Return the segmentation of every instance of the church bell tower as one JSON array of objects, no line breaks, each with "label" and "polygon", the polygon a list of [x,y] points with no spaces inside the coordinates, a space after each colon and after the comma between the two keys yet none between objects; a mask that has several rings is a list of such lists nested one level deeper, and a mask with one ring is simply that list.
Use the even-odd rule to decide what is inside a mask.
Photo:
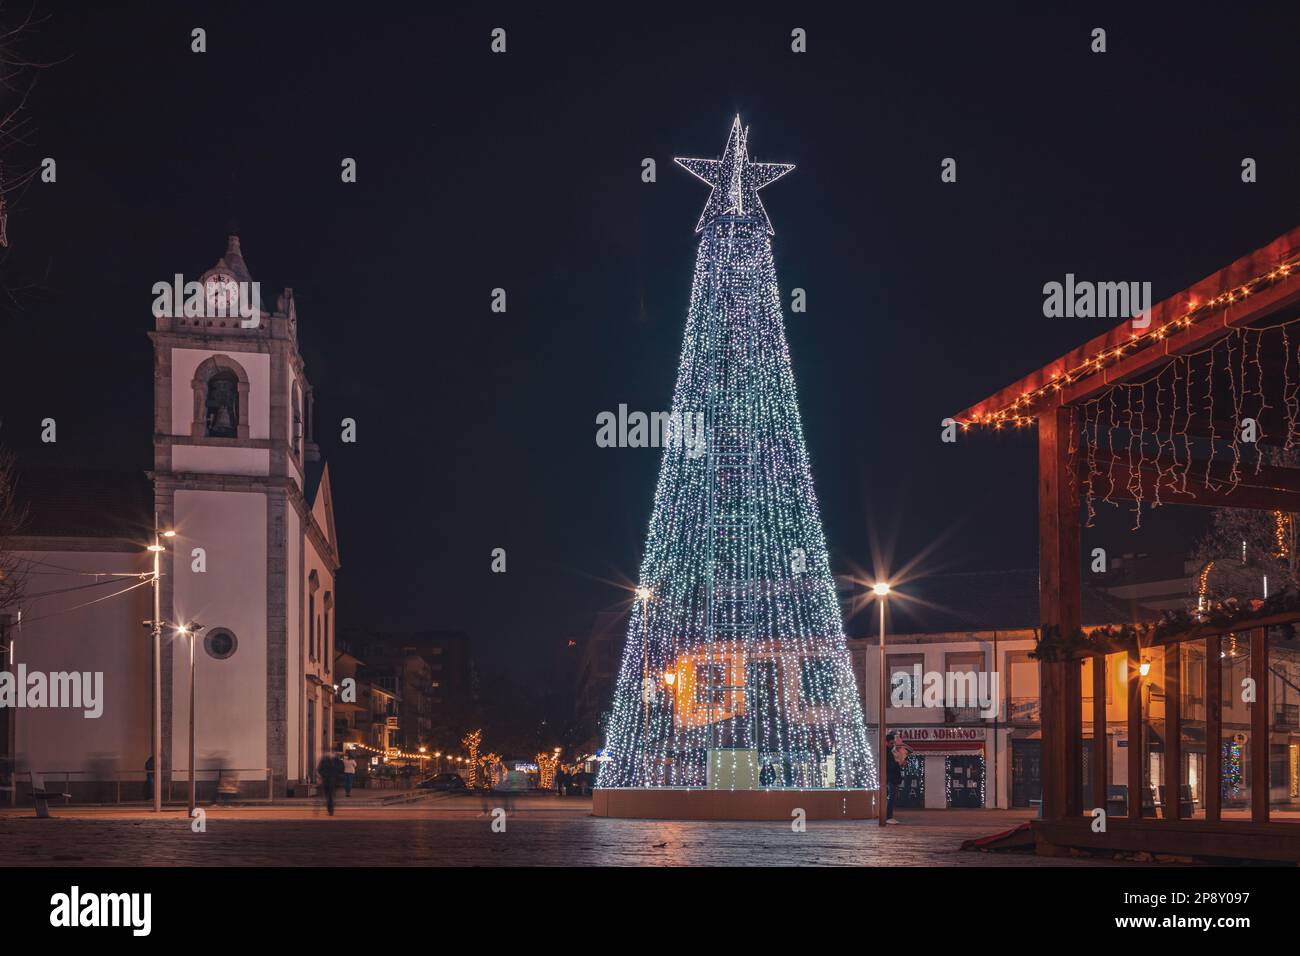
[{"label": "church bell tower", "polygon": [[[314,649],[318,621],[303,621],[308,558],[303,549],[311,525],[328,524],[327,540],[311,551],[324,565],[310,570],[332,592],[337,559],[333,551],[332,521],[314,522],[311,507],[320,487],[322,462],[311,436],[311,392],[297,344],[297,318],[292,289],[284,289],[271,312],[244,259],[238,235],[230,235],[224,255],[199,278],[201,293],[156,316],[152,338],[155,356],[154,487],[159,523],[176,531],[163,556],[163,780],[188,774],[190,693],[195,695],[195,767],[205,784],[220,769],[238,773],[242,788],[265,795],[268,770],[278,793],[305,776],[305,749],[328,745],[327,702],[316,696],[311,722],[316,739],[307,740],[304,674],[315,666],[318,685],[328,678],[329,660],[308,663],[301,634],[310,625]],[[239,302],[260,304],[245,318],[233,307]],[[192,638],[177,629],[193,623],[203,626]],[[194,640],[194,685],[190,680],[190,640]]]}]

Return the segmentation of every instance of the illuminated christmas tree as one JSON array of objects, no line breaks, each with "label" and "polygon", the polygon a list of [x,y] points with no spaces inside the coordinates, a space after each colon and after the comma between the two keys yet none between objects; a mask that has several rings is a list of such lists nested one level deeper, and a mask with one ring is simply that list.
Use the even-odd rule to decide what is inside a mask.
[{"label": "illuminated christmas tree", "polygon": [[704,421],[702,437],[685,426],[673,429],[664,449],[642,565],[617,683],[599,784],[603,787],[876,788],[875,764],[867,740],[802,431],[771,245],[772,227],[757,192],[794,167],[750,161],[746,130],[736,118],[721,159],[677,159],[678,164],[713,188],[696,228],[700,241],[670,422]]}]

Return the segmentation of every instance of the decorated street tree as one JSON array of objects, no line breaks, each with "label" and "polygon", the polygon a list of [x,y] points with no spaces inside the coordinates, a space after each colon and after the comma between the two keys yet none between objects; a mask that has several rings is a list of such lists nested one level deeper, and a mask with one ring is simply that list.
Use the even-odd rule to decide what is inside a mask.
[{"label": "decorated street tree", "polygon": [[[1240,602],[1262,599],[1300,586],[1300,558],[1297,554],[1297,515],[1289,512],[1223,508],[1213,510],[1209,529],[1198,544],[1194,557],[1200,565],[1194,581],[1196,601],[1203,606],[1233,598]],[[1300,466],[1300,450],[1275,448],[1260,449],[1265,461],[1274,466],[1292,468]]]},{"label": "decorated street tree", "polygon": [[482,732],[480,728],[466,734],[461,741],[468,754],[468,765],[469,779],[466,783],[471,790],[479,786],[479,750],[482,740]]},{"label": "decorated street tree", "polygon": [[[736,117],[721,159],[677,159],[678,164],[713,188],[695,231],[701,234],[670,422],[678,424],[665,444],[636,594],[631,610],[599,780],[600,787],[875,788],[876,773],[850,663],[798,409],[770,238],[773,231],[757,191],[792,170],[791,165],[751,162],[745,129]],[[703,421],[703,440],[693,440],[687,423]]]}]

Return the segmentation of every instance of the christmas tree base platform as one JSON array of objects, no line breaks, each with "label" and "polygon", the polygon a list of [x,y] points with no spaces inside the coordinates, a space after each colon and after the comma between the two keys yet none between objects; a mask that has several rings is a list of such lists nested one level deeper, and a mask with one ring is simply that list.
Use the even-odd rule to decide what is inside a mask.
[{"label": "christmas tree base platform", "polygon": [[877,815],[877,790],[825,790],[774,789],[740,790],[691,788],[598,788],[593,793],[593,816],[620,818],[682,820],[746,820],[791,821],[795,810],[802,809],[807,820],[857,820],[874,819]]}]

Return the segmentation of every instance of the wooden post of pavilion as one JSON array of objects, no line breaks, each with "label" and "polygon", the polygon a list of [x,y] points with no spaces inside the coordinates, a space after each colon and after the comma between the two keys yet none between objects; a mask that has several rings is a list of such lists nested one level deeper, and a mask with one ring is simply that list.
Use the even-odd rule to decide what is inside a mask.
[{"label": "wooden post of pavilion", "polygon": [[[1070,445],[1072,411],[1068,406],[1045,410],[1038,417],[1040,549],[1040,618],[1044,627],[1058,627],[1062,634],[1071,634],[1081,627],[1081,592],[1079,502],[1071,470]],[[1076,659],[1040,662],[1043,811],[1044,819],[1062,819],[1080,813],[1081,721],[1080,665]]]}]

